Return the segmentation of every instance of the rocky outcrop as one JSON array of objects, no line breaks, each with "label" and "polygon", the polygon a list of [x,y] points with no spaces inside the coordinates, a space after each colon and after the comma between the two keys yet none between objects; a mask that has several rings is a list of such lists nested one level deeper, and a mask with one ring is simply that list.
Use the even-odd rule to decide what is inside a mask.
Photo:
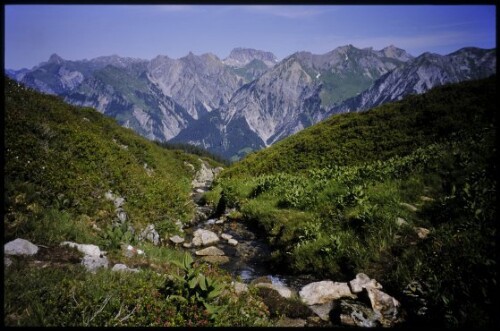
[{"label": "rocky outcrop", "polygon": [[106,256],[105,257],[106,252],[100,250],[98,246],[90,244],[80,244],[72,242],[66,241],[59,244],[62,246],[68,246],[76,249],[82,253],[85,254],[80,263],[85,267],[87,271],[94,273],[100,268],[108,268],[109,261]]},{"label": "rocky outcrop", "polygon": [[318,282],[311,283],[305,286],[300,290],[299,295],[303,302],[309,305],[322,304],[338,299],[345,297],[356,298],[356,295],[352,293],[347,283],[342,283],[330,281],[322,281]]},{"label": "rocky outcrop", "polygon": [[37,253],[39,249],[38,247],[27,240],[19,238],[9,242],[4,245],[4,254],[7,255],[22,255],[29,256],[37,254]]},{"label": "rocky outcrop", "polygon": [[[381,291],[382,285],[375,280],[362,273],[358,273],[355,279],[351,280],[349,284],[326,281],[311,283],[303,287],[299,293],[301,300],[308,305],[311,310],[324,321],[331,320],[332,314],[336,320],[343,325],[362,327],[371,327],[378,326],[391,327],[399,323],[403,320],[399,301],[384,292]],[[363,297],[367,297],[370,303],[371,307],[367,306]]]}]

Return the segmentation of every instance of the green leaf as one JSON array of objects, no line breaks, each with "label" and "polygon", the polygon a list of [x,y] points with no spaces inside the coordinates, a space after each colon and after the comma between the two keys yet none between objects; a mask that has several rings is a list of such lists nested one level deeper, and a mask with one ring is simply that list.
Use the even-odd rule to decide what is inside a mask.
[{"label": "green leaf", "polygon": [[200,286],[200,288],[204,291],[208,290],[207,289],[207,280],[206,280],[207,278],[202,274],[201,273],[198,277],[198,282]]},{"label": "green leaf", "polygon": [[193,262],[194,262],[190,254],[186,252],[184,255],[184,261],[183,259],[184,268],[185,270],[189,270],[192,266]]}]

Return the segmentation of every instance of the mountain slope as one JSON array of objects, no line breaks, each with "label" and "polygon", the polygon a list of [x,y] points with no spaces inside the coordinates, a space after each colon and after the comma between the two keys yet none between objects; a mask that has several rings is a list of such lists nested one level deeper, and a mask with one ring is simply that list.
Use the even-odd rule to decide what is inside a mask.
[{"label": "mountain slope", "polygon": [[333,107],[330,113],[338,113],[363,110],[377,106],[387,102],[398,100],[409,94],[420,94],[436,86],[468,80],[484,78],[496,72],[496,49],[463,48],[453,53],[444,56],[430,53],[425,53],[388,73],[379,79],[368,89],[359,95],[346,101],[337,107]]},{"label": "mountain slope", "polygon": [[63,96],[69,103],[94,107],[104,114],[114,117],[123,125],[152,140],[190,143],[236,161],[250,152],[263,148],[324,119],[335,113],[363,110],[414,93],[421,93],[441,84],[486,77],[496,71],[496,50],[484,50],[476,48],[466,48],[445,56],[427,53],[414,58],[403,50],[391,45],[380,50],[369,48],[359,49],[351,45],[339,47],[327,53],[318,55],[307,52],[297,52],[278,62],[272,53],[244,48],[234,49],[224,61],[209,53],[198,56],[191,53],[179,59],[172,59],[167,56],[158,56],[150,61],[112,56],[80,61],[67,61],[54,54],[49,60],[30,70],[9,71],[9,75],[32,87],[44,92]]},{"label": "mountain slope", "polygon": [[496,221],[497,157],[496,76],[486,79],[442,86],[421,95],[408,96],[400,101],[386,104],[366,112],[335,115],[324,121],[287,138],[266,149],[249,155],[223,172],[213,193],[206,199],[220,207],[236,208],[241,219],[260,228],[272,247],[272,265],[280,272],[308,273],[328,279],[347,280],[361,272],[382,282],[406,311],[408,327],[470,327],[491,328],[496,323],[497,289]]},{"label": "mountain slope", "polygon": [[[42,244],[52,244],[67,240],[84,240],[90,243],[103,244],[103,237],[92,225],[105,230],[115,219],[113,203],[104,197],[108,190],[125,199],[123,209],[127,215],[127,222],[138,231],[150,223],[155,225],[159,232],[164,234],[173,229],[176,220],[188,221],[194,212],[188,202],[192,173],[184,161],[198,165],[197,157],[163,149],[130,130],[121,127],[113,121],[92,109],[70,106],[57,97],[45,95],[26,88],[9,79],[5,78],[5,202],[4,231],[7,240],[22,236]],[[60,223],[50,221],[53,214],[65,214],[64,219],[69,219],[66,229],[67,233],[59,233],[55,226]]]}]

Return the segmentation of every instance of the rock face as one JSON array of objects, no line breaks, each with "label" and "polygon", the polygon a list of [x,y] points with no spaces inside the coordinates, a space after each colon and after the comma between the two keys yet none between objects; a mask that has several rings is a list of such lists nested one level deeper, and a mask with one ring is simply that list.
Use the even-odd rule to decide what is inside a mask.
[{"label": "rock face", "polygon": [[7,255],[34,255],[38,252],[39,248],[35,245],[24,239],[18,238],[14,240],[9,242],[4,245],[4,254]]},{"label": "rock face", "polygon": [[[306,303],[312,311],[324,321],[328,321],[331,315],[343,325],[362,327],[374,327],[378,326],[391,327],[399,323],[403,320],[401,316],[400,303],[393,297],[381,291],[382,285],[375,280],[363,273],[358,273],[354,279],[348,283],[338,283],[330,281],[324,281],[311,283],[303,287],[299,293],[300,297],[304,303]],[[363,300],[353,300],[358,298],[357,294],[364,294],[365,292],[370,301],[371,308],[367,306]]]},{"label": "rock face", "polygon": [[324,304],[332,301],[337,299],[345,297],[356,298],[356,295],[352,293],[347,283],[342,283],[330,281],[321,281],[317,282],[311,283],[305,286],[300,290],[299,295],[303,302],[309,305]]},{"label": "rock face", "polygon": [[467,80],[485,78],[493,74],[496,70],[496,49],[469,48],[462,49],[447,55],[441,55],[429,53],[425,53],[416,58],[411,59],[374,82],[372,86],[357,96],[345,101],[341,104],[332,108],[329,112],[330,114],[337,113],[366,110],[387,102],[399,100],[408,94],[421,94],[434,87],[450,83],[455,83]]},{"label": "rock face", "polygon": [[192,242],[194,246],[207,246],[218,242],[219,241],[219,237],[214,232],[207,230],[201,229],[197,229],[193,234],[193,238]]}]

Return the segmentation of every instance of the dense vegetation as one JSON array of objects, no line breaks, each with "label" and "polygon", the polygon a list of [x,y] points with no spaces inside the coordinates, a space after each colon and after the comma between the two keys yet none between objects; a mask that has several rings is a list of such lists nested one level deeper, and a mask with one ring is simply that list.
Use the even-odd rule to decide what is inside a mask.
[{"label": "dense vegetation", "polygon": [[387,104],[367,112],[338,115],[286,139],[265,150],[250,155],[224,172],[213,191],[206,194],[206,200],[222,208],[237,207],[242,221],[253,222],[259,226],[274,249],[273,256],[276,267],[297,273],[310,273],[338,281],[352,279],[357,272],[364,272],[378,280],[401,301],[407,310],[409,325],[492,327],[497,322],[496,271],[496,145],[496,76],[487,79],[440,87],[422,95],[410,96],[399,102]]},{"label": "dense vegetation", "polygon": [[[9,326],[167,326],[267,325],[269,313],[253,293],[248,293],[239,297],[229,290],[230,277],[216,268],[204,265],[199,266],[175,249],[137,240],[137,234],[149,224],[153,224],[163,239],[177,232],[176,221],[186,222],[193,217],[194,209],[189,194],[194,173],[188,163],[199,169],[198,156],[163,148],[122,127],[93,109],[70,106],[57,97],[40,94],[5,77],[5,105],[4,242],[22,237],[40,246],[40,251],[35,257],[19,258],[12,257],[12,266],[5,267],[4,302],[4,323]],[[127,274],[101,269],[94,274],[86,271],[79,263],[82,255],[75,250],[58,246],[63,241],[97,245],[107,252],[111,264],[120,263],[141,269],[140,273]],[[116,215],[114,203],[104,197],[109,191],[126,199],[123,208],[128,217],[125,228],[111,228]],[[145,251],[144,256],[125,257],[119,247],[128,243]],[[215,166],[218,162],[201,157]]]}]

